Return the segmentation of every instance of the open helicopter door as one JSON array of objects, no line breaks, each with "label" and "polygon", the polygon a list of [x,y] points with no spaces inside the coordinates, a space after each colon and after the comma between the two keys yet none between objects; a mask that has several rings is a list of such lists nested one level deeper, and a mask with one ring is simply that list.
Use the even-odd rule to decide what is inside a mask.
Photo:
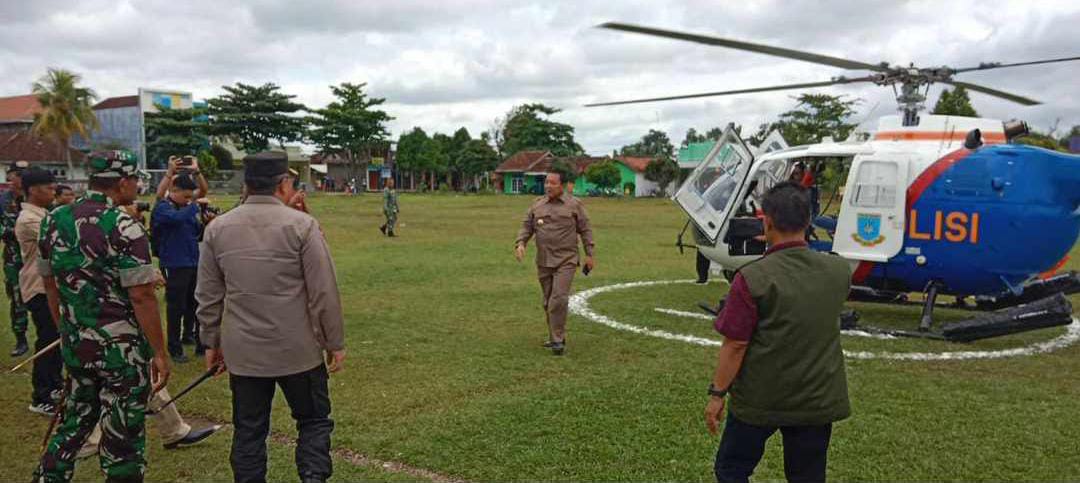
[{"label": "open helicopter door", "polygon": [[848,259],[884,262],[899,252],[903,245],[905,221],[905,207],[909,160],[907,155],[877,153],[867,156],[857,156],[854,160],[845,190],[832,251]]},{"label": "open helicopter door", "polygon": [[753,156],[730,124],[720,139],[703,161],[682,184],[673,198],[689,215],[694,222],[710,241],[715,242],[727,217],[735,204],[736,194],[744,182],[752,164]]},{"label": "open helicopter door", "polygon": [[754,152],[755,156],[759,156],[771,152],[786,149],[789,147],[780,130],[777,129],[770,132],[765,138],[760,145],[757,146]]}]

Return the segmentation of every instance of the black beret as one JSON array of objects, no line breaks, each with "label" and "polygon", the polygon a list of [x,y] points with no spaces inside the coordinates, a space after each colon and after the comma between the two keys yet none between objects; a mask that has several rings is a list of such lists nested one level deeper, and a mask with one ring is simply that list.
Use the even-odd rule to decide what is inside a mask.
[{"label": "black beret", "polygon": [[40,185],[46,185],[55,182],[55,177],[50,172],[43,169],[34,167],[29,169],[23,170],[21,174],[23,186],[27,188]]},{"label": "black beret", "polygon": [[29,163],[26,161],[16,161],[11,163],[10,163],[7,169],[7,173],[18,173],[25,170],[29,168]]},{"label": "black beret", "polygon": [[288,158],[286,153],[278,151],[266,151],[244,157],[245,169],[245,178],[260,177],[267,178],[288,173]]}]

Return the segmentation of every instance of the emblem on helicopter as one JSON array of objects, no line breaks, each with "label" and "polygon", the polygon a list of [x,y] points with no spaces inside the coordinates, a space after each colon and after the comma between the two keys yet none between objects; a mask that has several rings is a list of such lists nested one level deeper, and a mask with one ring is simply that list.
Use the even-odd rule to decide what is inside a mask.
[{"label": "emblem on helicopter", "polygon": [[856,232],[852,234],[852,238],[858,243],[863,246],[870,247],[878,245],[885,241],[885,237],[881,233],[881,214],[874,214],[860,213],[856,215],[858,228]]}]

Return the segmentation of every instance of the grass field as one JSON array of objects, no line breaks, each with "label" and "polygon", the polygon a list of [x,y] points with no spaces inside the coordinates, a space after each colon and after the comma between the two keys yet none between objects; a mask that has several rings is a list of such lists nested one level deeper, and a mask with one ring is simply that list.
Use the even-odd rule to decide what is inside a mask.
[{"label": "grass field", "polygon": [[[533,265],[513,261],[511,243],[529,197],[401,196],[400,239],[380,236],[380,198],[315,197],[310,203],[333,249],[345,308],[349,357],[346,371],[331,378],[336,448],[460,479],[709,480],[717,441],[706,433],[701,416],[716,349],[622,332],[573,316],[569,322],[568,355],[556,359],[539,346],[546,335]],[[1051,353],[998,360],[932,361],[848,360],[853,416],[835,427],[829,467],[833,479],[1080,479],[1080,345]],[[666,200],[588,199],[597,244],[598,268],[591,276],[575,279],[575,290],[633,281],[693,278],[694,253],[679,254],[672,243],[685,218]],[[596,295],[590,302],[595,311],[627,323],[712,338],[709,321],[658,314],[655,307],[692,311],[699,300],[717,300],[727,288],[717,281],[705,287],[681,284],[623,290]],[[1,412],[0,481],[28,479],[48,420],[28,413],[29,372],[8,375],[11,334],[3,329],[0,403],[9,410]],[[229,431],[205,444],[173,452],[162,451],[151,422],[149,482],[228,480]],[[845,336],[844,349],[870,352],[984,350],[1018,347],[1060,336],[1060,328],[959,346],[920,340],[885,341]],[[220,378],[203,385],[180,403],[182,414],[195,420],[229,420],[228,381]],[[273,429],[282,436],[270,443],[272,476],[275,481],[295,481],[291,449],[280,442],[296,432],[280,395],[275,406]],[[354,464],[338,455],[335,480],[413,479],[417,476],[377,464]],[[860,306],[864,318],[899,326],[913,326],[920,309]],[[783,478],[778,438],[774,439],[756,477]],[[198,374],[202,364],[178,365],[171,386],[175,392]],[[94,459],[80,463],[79,480],[100,480]],[[1080,248],[1067,268],[1080,269]],[[963,316],[941,310],[941,321]]]}]

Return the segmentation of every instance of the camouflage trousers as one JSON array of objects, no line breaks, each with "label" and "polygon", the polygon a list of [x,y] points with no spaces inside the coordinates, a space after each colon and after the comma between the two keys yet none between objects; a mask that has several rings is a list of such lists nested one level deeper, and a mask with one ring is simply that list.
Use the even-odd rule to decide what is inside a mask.
[{"label": "camouflage trousers", "polygon": [[29,320],[28,315],[28,311],[22,299],[19,282],[19,272],[22,266],[6,263],[4,263],[5,292],[9,299],[9,314],[13,333],[18,336],[26,334]]},{"label": "camouflage trousers", "polygon": [[384,209],[384,215],[386,219],[386,225],[387,232],[393,232],[396,226],[397,218],[397,212],[392,210],[388,210]]},{"label": "camouflage trousers", "polygon": [[[138,334],[123,334],[107,340],[95,335],[87,337],[88,329],[80,332],[75,345],[69,344],[69,338],[65,337],[63,349],[70,378],[70,387],[56,433],[50,440],[34,476],[34,481],[65,482],[72,480],[76,457],[86,440],[100,422],[102,434],[99,447],[100,467],[109,480],[128,480],[141,481],[145,468],[145,412],[151,391],[149,365],[153,353],[146,339]],[[69,364],[73,360],[88,361],[77,365]]]}]

